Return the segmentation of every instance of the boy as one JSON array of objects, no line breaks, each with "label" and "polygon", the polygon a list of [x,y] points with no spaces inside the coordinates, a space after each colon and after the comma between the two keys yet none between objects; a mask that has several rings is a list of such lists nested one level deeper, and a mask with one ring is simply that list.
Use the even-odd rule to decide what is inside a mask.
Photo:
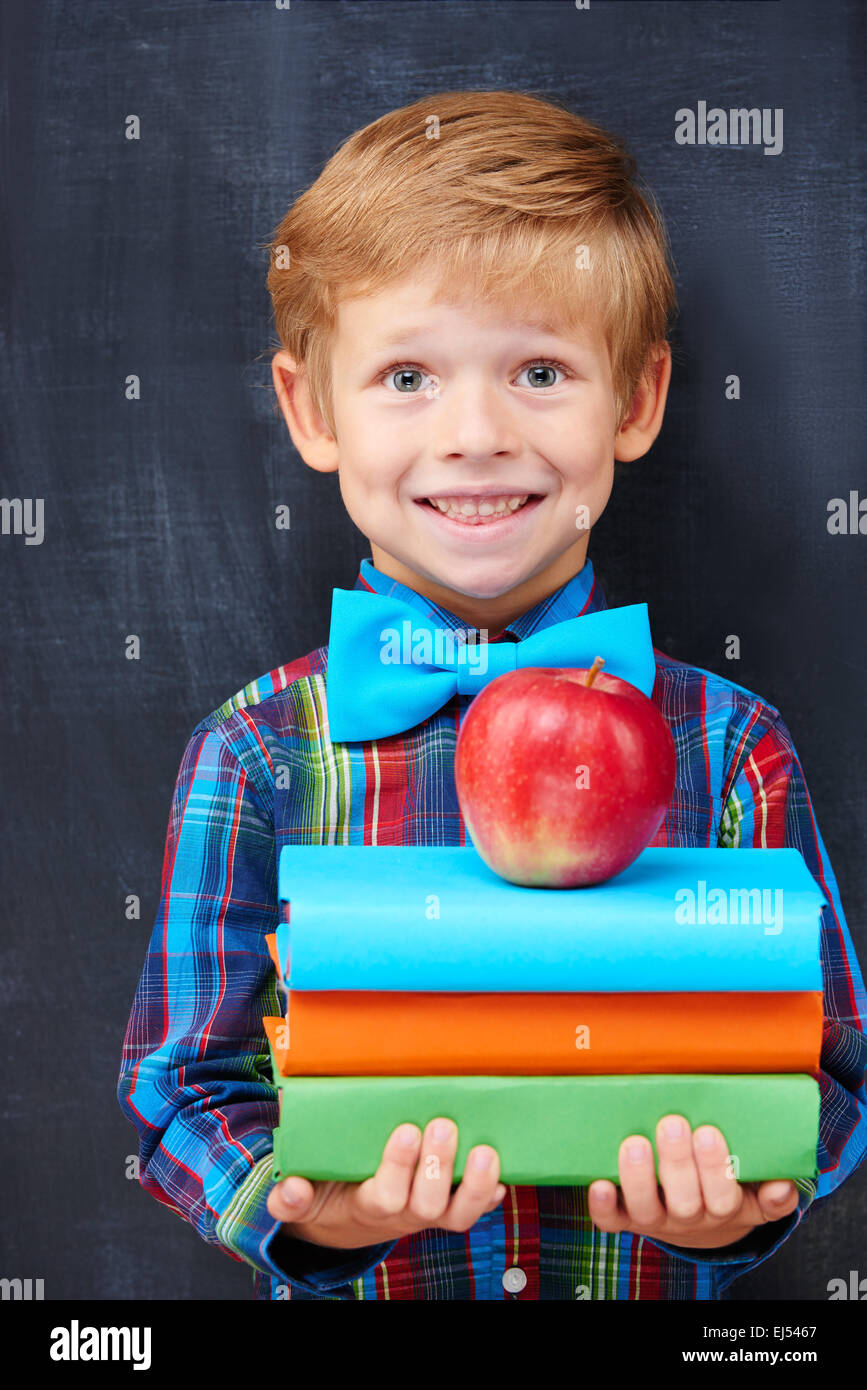
[{"label": "boy", "polygon": [[[821,919],[825,994],[818,1180],[742,1185],[727,1175],[728,1147],[721,1131],[666,1115],[656,1133],[659,1173],[648,1140],[624,1135],[619,1186],[600,1180],[586,1188],[504,1187],[495,1150],[476,1145],[461,1184],[451,1184],[457,1132],[445,1116],[384,1135],[380,1169],[363,1184],[312,1183],[299,1174],[274,1185],[269,1173],[277,1104],[261,1017],[280,1012],[265,936],[278,923],[276,864],[283,843],[465,844],[453,776],[454,745],[470,696],[458,692],[421,722],[374,739],[330,739],[326,646],[252,683],[196,727],[182,759],[168,829],[160,909],[125,1039],[118,1099],[141,1133],[141,1184],[232,1256],[253,1265],[256,1298],[712,1299],[769,1255],[860,1163],[867,1143],[865,992],[836,886],[795,749],[778,711],[741,686],[658,652],[652,698],[673,732],[678,762],[676,788],[655,845],[796,846],[829,901]],[[661,221],[653,203],[636,189],[633,161],[610,136],[552,103],[509,91],[441,93],[389,114],[349,138],[275,231],[268,282],[282,346],[272,361],[276,395],[296,449],[312,469],[337,472],[345,508],[371,545],[354,587],[394,598],[449,630],[478,628],[481,640],[518,642],[535,630],[607,607],[586,548],[611,491],[614,465],[644,456],[660,430],[672,366],[666,335],[675,300]],[[440,1178],[427,1177],[429,1156],[438,1155]]]}]

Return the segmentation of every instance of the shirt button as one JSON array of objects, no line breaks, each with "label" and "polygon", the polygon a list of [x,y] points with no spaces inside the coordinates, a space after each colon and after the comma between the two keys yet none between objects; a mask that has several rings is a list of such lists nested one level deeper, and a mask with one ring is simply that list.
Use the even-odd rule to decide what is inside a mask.
[{"label": "shirt button", "polygon": [[527,1277],[524,1271],[518,1267],[512,1267],[506,1270],[502,1278],[502,1283],[506,1291],[510,1293],[517,1293],[524,1289],[527,1283]]}]

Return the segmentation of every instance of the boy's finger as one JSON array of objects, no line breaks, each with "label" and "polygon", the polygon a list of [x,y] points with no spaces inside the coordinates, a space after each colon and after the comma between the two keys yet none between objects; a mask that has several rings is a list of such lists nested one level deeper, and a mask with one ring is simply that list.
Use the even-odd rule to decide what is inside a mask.
[{"label": "boy's finger", "polygon": [[600,1230],[606,1233],[617,1233],[629,1229],[629,1222],[624,1211],[618,1202],[618,1190],[614,1183],[607,1180],[597,1180],[590,1184],[588,1190],[589,1215],[594,1225]]},{"label": "boy's finger", "polygon": [[313,1204],[315,1193],[314,1187],[310,1181],[300,1176],[291,1176],[275,1184],[268,1193],[266,1204],[269,1214],[275,1219],[284,1222],[296,1222],[304,1219]]},{"label": "boy's finger", "polygon": [[380,1164],[374,1176],[359,1184],[355,1191],[354,1200],[367,1217],[378,1218],[398,1215],[407,1207],[421,1139],[421,1131],[417,1125],[406,1123],[397,1127],[386,1142]]},{"label": "boy's finger", "polygon": [[690,1125],[682,1115],[667,1115],[658,1123],[656,1133],[659,1179],[665,1198],[665,1208],[669,1218],[674,1221],[692,1222],[700,1218],[704,1211],[703,1195],[695,1159]]},{"label": "boy's finger", "polygon": [[722,1133],[715,1126],[703,1125],[697,1128],[692,1137],[693,1145],[705,1209],[710,1216],[723,1220],[730,1219],[739,1212],[744,1203],[744,1190],[735,1178],[729,1162],[728,1148]]},{"label": "boy's finger", "polygon": [[769,1222],[780,1220],[794,1211],[798,1203],[798,1190],[793,1182],[786,1180],[774,1180],[761,1183],[755,1192],[763,1217]]},{"label": "boy's finger", "polygon": [[[487,1145],[479,1145],[472,1149],[468,1156],[463,1177],[444,1214],[437,1223],[441,1228],[453,1231],[463,1231],[469,1229],[492,1205],[499,1182],[500,1161],[497,1150]],[[478,1166],[476,1159],[482,1160],[485,1166]]]},{"label": "boy's finger", "polygon": [[453,1169],[458,1139],[457,1127],[453,1121],[444,1117],[436,1117],[425,1129],[422,1142],[421,1152],[410,1196],[409,1207],[414,1218],[424,1226],[433,1224],[443,1215],[449,1203]]},{"label": "boy's finger", "polygon": [[653,1149],[648,1139],[642,1136],[632,1135],[621,1144],[618,1157],[618,1164],[623,1206],[626,1212],[628,1228],[637,1230],[656,1229],[664,1225],[666,1218],[666,1209],[660,1202]]}]

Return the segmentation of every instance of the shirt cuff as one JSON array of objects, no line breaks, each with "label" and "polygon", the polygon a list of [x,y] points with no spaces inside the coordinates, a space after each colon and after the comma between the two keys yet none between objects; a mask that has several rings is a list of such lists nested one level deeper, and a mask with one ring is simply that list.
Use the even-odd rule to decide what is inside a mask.
[{"label": "shirt cuff", "polygon": [[270,1151],[258,1160],[239,1186],[217,1222],[216,1237],[229,1251],[261,1272],[278,1277],[306,1292],[317,1293],[334,1290],[360,1277],[385,1259],[394,1247],[396,1240],[353,1249],[326,1247],[287,1236],[282,1229],[282,1223],[271,1215],[267,1208],[267,1195],[274,1183],[272,1175],[273,1155]]},{"label": "shirt cuff", "polygon": [[647,1237],[643,1238],[668,1254],[690,1262],[726,1266],[744,1266],[733,1270],[731,1279],[745,1273],[748,1267],[756,1266],[773,1254],[799,1225],[813,1201],[817,1190],[815,1180],[795,1180],[798,1191],[798,1205],[789,1215],[777,1221],[758,1226],[737,1242],[721,1247],[701,1249],[673,1245]]},{"label": "shirt cuff", "polygon": [[269,1244],[269,1256],[279,1264],[279,1273],[289,1283],[307,1292],[318,1293],[333,1291],[359,1278],[384,1260],[396,1244],[396,1240],[364,1247],[352,1248],[326,1247],[288,1236],[277,1222],[273,1238]]}]

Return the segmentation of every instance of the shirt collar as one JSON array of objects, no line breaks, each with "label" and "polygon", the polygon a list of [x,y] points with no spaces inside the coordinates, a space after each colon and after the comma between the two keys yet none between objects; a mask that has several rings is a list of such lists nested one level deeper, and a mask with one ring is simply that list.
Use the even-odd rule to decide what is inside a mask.
[{"label": "shirt collar", "polygon": [[[490,634],[490,640],[508,640],[507,633],[517,640],[522,640],[532,633],[584,614],[605,609],[608,605],[589,558],[581,570],[558,589],[514,619],[499,634]],[[454,613],[379,571],[366,556],[361,562],[354,589],[366,589],[387,597],[395,597],[416,608],[435,623],[443,627],[466,629],[466,623]]]}]

